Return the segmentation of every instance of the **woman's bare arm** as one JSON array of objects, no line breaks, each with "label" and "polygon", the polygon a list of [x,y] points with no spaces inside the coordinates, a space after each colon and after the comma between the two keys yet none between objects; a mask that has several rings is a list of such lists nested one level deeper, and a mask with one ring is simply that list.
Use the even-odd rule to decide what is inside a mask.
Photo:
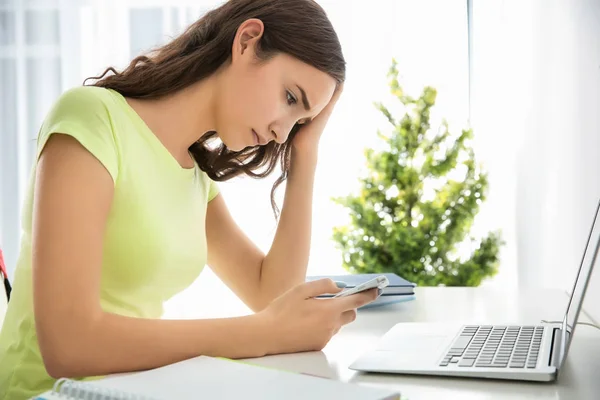
[{"label": "woman's bare arm", "polygon": [[296,285],[259,313],[244,317],[200,320],[170,320],[134,318],[107,313],[100,306],[100,282],[105,226],[113,195],[113,182],[109,173],[95,157],[68,135],[55,134],[49,140],[41,156],[37,172],[33,218],[33,274],[35,319],[41,354],[48,373],[54,377],[82,377],[149,369],[200,355],[242,358],[289,352],[321,350],[338,330],[356,317],[355,309],[374,300],[378,293],[371,291],[342,298],[325,300],[313,299],[321,294],[340,291],[331,280],[320,280]]},{"label": "woman's bare arm", "polygon": [[74,139],[67,135],[55,134],[48,141],[39,161],[36,183],[33,222],[33,269],[35,318],[41,353],[48,372],[52,377],[69,376],[90,376],[152,368],[203,354],[235,358],[261,356],[267,352],[263,328],[257,315],[235,318],[208,320],[156,320],[133,318],[103,312],[99,300],[100,278],[105,224],[112,200],[114,184],[109,173],[98,160]]}]

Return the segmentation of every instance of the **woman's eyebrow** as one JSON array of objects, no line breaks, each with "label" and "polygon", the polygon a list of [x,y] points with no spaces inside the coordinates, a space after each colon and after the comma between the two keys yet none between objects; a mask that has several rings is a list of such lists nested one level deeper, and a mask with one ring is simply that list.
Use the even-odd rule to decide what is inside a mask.
[{"label": "woman's eyebrow", "polygon": [[301,92],[302,102],[305,110],[308,111],[312,108],[311,107],[305,92],[302,87],[301,87],[298,85],[296,85],[300,91]]}]

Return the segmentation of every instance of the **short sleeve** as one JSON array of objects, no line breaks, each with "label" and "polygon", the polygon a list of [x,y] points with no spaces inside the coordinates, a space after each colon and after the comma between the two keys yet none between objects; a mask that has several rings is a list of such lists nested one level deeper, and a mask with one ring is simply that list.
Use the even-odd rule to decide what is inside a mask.
[{"label": "short sleeve", "polygon": [[218,183],[209,178],[209,187],[208,202],[209,202],[215,198],[218,195],[219,191]]},{"label": "short sleeve", "polygon": [[87,150],[100,161],[110,174],[115,183],[117,180],[119,168],[117,145],[111,125],[110,113],[106,105],[103,91],[107,89],[96,87],[88,87],[82,86],[64,92],[54,104],[43,123],[39,133],[36,159],[39,157],[50,136],[55,133],[65,134],[74,138]]}]

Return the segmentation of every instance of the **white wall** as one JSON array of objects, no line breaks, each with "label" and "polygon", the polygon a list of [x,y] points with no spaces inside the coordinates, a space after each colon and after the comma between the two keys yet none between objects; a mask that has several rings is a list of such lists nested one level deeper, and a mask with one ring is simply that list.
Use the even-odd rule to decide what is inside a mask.
[{"label": "white wall", "polygon": [[[492,166],[492,176],[497,178],[491,200],[507,216],[512,210],[516,219],[503,223],[509,230],[513,227],[518,282],[521,287],[557,287],[570,290],[577,270],[594,211],[600,195],[600,4],[597,0],[538,0],[534,1],[504,0],[475,5],[475,55],[475,121],[492,139],[486,140],[487,155]],[[596,321],[600,321],[600,271],[596,270],[584,307]]]},{"label": "white wall", "polygon": [[[322,153],[315,187],[314,234],[310,267],[311,273],[343,273],[340,252],[335,249],[331,238],[333,226],[347,222],[347,211],[330,201],[330,197],[350,194],[358,183],[357,177],[364,164],[363,148],[375,145],[377,128],[387,128],[387,123],[371,103],[390,100],[386,76],[392,57],[397,57],[405,88],[416,95],[423,85],[432,85],[438,89],[437,117],[443,116],[459,127],[467,120],[467,66],[466,3],[462,0],[379,0],[372,2],[361,0],[318,0],[328,13],[339,35],[348,63],[348,77],[344,94],[322,140]],[[207,9],[219,4],[222,0],[26,0],[0,0],[0,20],[5,9],[18,11],[19,29],[46,32],[44,24],[28,25],[24,14],[33,7],[52,11],[50,21],[60,39],[50,49],[27,47],[22,39],[16,46],[0,28],[0,190],[0,244],[4,250],[10,276],[16,264],[20,231],[20,207],[31,163],[30,155],[36,131],[52,100],[62,91],[79,84],[87,77],[98,75],[110,64],[122,69],[139,50],[174,36]],[[263,181],[245,180],[222,184],[222,188],[232,212],[247,234],[265,251],[269,248],[275,229],[269,204],[269,191],[274,178]],[[50,69],[31,68],[31,73],[15,66],[14,57],[23,65],[29,53],[40,57],[48,53],[60,60],[58,67]],[[40,78],[45,82],[35,96],[29,91]],[[7,59],[4,54],[16,54]],[[249,204],[253,212],[248,214]]]},{"label": "white wall", "polygon": [[[564,124],[574,132],[573,148],[571,152],[574,162],[572,173],[574,195],[573,231],[572,240],[574,252],[565,261],[574,266],[573,259],[578,261],[589,227],[591,217],[600,195],[600,2],[596,0],[579,0],[574,4],[564,4],[559,11],[566,14],[569,10],[572,17],[568,25],[573,33],[572,40],[563,46],[574,50],[572,68],[565,72],[566,81],[572,86],[573,99],[572,114],[563,116]],[[594,320],[600,323],[600,262],[596,262],[596,267],[584,306]],[[556,279],[559,283],[562,279],[557,275]],[[561,49],[555,49],[554,54],[561,54],[556,51]]]}]

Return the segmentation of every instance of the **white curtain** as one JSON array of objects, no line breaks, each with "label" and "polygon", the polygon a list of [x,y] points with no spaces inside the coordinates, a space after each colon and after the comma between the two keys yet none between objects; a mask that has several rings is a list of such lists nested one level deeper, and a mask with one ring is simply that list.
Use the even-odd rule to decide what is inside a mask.
[{"label": "white curtain", "polygon": [[14,267],[19,241],[20,211],[30,168],[35,136],[41,118],[57,95],[70,84],[69,77],[73,76],[72,39],[78,35],[70,10],[71,2],[65,1],[24,1],[6,0],[0,3],[0,221],[0,244],[4,250],[10,272]]},{"label": "white curtain", "polygon": [[[524,2],[516,0],[474,1],[474,125],[486,136],[480,136],[483,152],[492,172],[492,193],[488,206],[494,210],[494,219],[509,229],[515,273],[522,288],[549,287],[570,290],[581,259],[594,211],[600,197],[600,40],[600,3],[595,0],[576,0],[567,2],[556,0],[535,0]],[[600,277],[598,270],[588,290],[587,311],[600,321]]]},{"label": "white curtain", "polygon": [[[312,247],[309,274],[342,273],[341,256],[331,240],[332,227],[346,222],[346,211],[333,204],[330,197],[347,195],[357,187],[357,177],[363,170],[363,148],[376,145],[376,129],[386,127],[386,123],[373,105],[374,101],[390,101],[386,75],[393,56],[397,59],[405,88],[414,94],[426,84],[438,88],[438,102],[434,119],[446,118],[458,130],[468,122],[467,0],[321,0],[339,35],[348,64],[348,78],[344,94],[324,135],[316,183]],[[85,78],[96,75],[108,66],[124,67],[131,58],[143,51],[165,42],[206,11],[222,2],[215,0],[168,1],[164,0],[0,0],[0,242],[12,272],[18,254],[20,209],[31,165],[31,156],[38,127],[50,105],[62,91],[82,83]],[[234,217],[247,234],[265,251],[270,247],[275,228],[269,201],[269,192],[275,177],[261,181],[242,179],[221,184],[222,191]],[[226,291],[207,270],[197,287],[189,289],[193,294],[206,289]],[[179,309],[194,301],[191,293],[172,303]],[[497,228],[486,222],[483,214],[481,232]],[[280,205],[284,190],[283,186],[279,191]]]},{"label": "white curtain", "polygon": [[167,1],[68,0],[1,0],[0,6],[0,245],[4,251],[10,275],[14,269],[18,253],[20,234],[20,214],[31,167],[37,131],[50,106],[63,91],[81,84],[85,78],[96,75],[110,65],[122,67],[134,56],[177,33],[207,9],[219,3],[214,0],[180,2],[175,6]]}]

